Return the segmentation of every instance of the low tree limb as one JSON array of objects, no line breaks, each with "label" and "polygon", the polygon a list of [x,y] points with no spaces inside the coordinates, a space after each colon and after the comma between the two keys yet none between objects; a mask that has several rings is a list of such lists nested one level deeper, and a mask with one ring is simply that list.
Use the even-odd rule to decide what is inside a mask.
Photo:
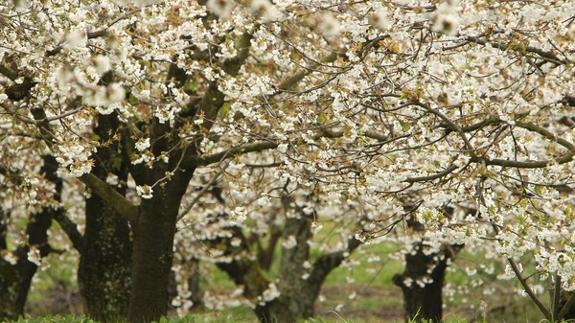
[{"label": "low tree limb", "polygon": [[77,225],[70,218],[66,216],[65,211],[62,207],[53,212],[52,216],[58,223],[64,232],[72,243],[73,247],[79,252],[81,252],[84,241],[82,234],[78,230]]},{"label": "low tree limb", "polygon": [[139,214],[139,207],[129,202],[126,198],[111,187],[109,185],[93,174],[85,174],[79,178],[86,185],[103,200],[107,203],[119,214],[126,217],[132,223],[136,221]]}]

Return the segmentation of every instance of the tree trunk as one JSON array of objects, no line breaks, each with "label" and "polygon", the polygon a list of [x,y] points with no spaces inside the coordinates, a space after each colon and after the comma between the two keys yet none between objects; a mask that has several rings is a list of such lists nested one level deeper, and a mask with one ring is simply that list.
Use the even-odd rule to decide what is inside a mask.
[{"label": "tree trunk", "polygon": [[170,207],[159,198],[155,197],[150,201],[146,201],[142,203],[141,213],[135,228],[134,243],[134,260],[132,277],[134,290],[131,295],[129,317],[131,322],[148,322],[159,319],[166,314],[168,306],[168,285],[172,261],[172,248],[175,231],[175,216],[170,211]]},{"label": "tree trunk", "polygon": [[280,262],[279,277],[280,279],[278,288],[280,292],[280,296],[276,299],[262,306],[264,310],[260,311],[264,315],[259,317],[262,322],[295,322],[313,316],[313,311],[315,300],[317,296],[314,292],[315,288],[319,291],[320,282],[308,280],[309,276],[308,269],[304,268],[304,263],[309,260],[310,254],[310,250],[308,242],[312,237],[311,227],[314,214],[307,214],[288,197],[284,197],[284,206],[286,210],[292,207],[296,209],[297,217],[290,218],[286,218],[282,234],[284,241],[291,238],[296,240],[296,245],[290,248],[282,247]]},{"label": "tree trunk", "polygon": [[292,323],[301,321],[302,319],[309,318],[313,315],[313,302],[306,302],[293,297],[280,297],[278,299],[268,302],[264,305],[260,305],[256,306],[255,311],[259,321],[263,323]]},{"label": "tree trunk", "polygon": [[295,295],[280,295],[278,298],[266,303],[262,305],[257,305],[254,311],[260,322],[265,323],[292,323],[311,318],[314,314],[314,308],[317,295],[312,294],[315,287],[322,287],[308,285],[299,290],[299,298]]},{"label": "tree trunk", "polygon": [[[404,301],[405,316],[406,322],[441,322],[443,313],[442,291],[445,279],[445,274],[448,264],[448,260],[454,258],[457,253],[463,248],[463,245],[453,245],[445,244],[441,246],[441,250],[437,253],[426,254],[425,251],[426,246],[422,241],[414,245],[415,254],[410,253],[405,256],[406,264],[404,272],[393,277],[393,282],[402,289]],[[413,230],[421,232],[425,231],[424,225],[416,221],[414,217],[408,217],[407,222],[408,226]],[[446,206],[441,211],[448,217],[452,217],[454,210],[452,207]],[[417,209],[418,205],[408,207],[408,211],[411,213]],[[475,210],[469,209],[467,214],[474,214]]]},{"label": "tree trunk", "polygon": [[19,283],[20,279],[16,266],[9,263],[2,258],[0,258],[0,321],[9,320],[14,320],[23,314],[23,307],[17,305],[18,296],[20,288]]},{"label": "tree trunk", "polygon": [[[561,294],[561,298],[559,304],[559,309],[562,310],[564,306],[568,305],[568,304],[570,300],[573,296],[573,292],[569,291],[566,291],[562,290]],[[571,304],[563,317],[559,319],[569,322],[571,322],[575,321],[575,304]]]},{"label": "tree trunk", "polygon": [[191,293],[190,300],[193,303],[192,308],[195,309],[201,308],[204,306],[203,297],[203,292],[200,281],[201,281],[200,263],[199,259],[194,258],[189,261],[189,265],[191,268],[192,273],[188,280],[188,288]]},{"label": "tree trunk", "polygon": [[[4,320],[15,319],[23,315],[26,302],[32,279],[37,270],[37,265],[28,260],[28,253],[32,247],[37,248],[40,254],[40,258],[46,257],[51,250],[47,240],[47,232],[51,225],[52,218],[55,212],[61,212],[61,210],[57,210],[50,208],[45,208],[39,213],[31,214],[26,229],[26,234],[28,238],[27,245],[20,246],[15,250],[16,262],[13,266],[1,257],[0,260],[0,321]],[[56,187],[56,194],[55,199],[59,201],[59,195],[62,185],[61,180],[56,177],[57,164],[54,158],[50,156],[45,156],[42,171],[47,179],[55,183]],[[5,221],[3,212],[0,217],[0,247],[0,251],[5,250],[7,246],[6,240],[6,229],[4,219]]]},{"label": "tree trunk", "polygon": [[[83,297],[87,313],[93,319],[104,322],[118,321],[127,317],[129,300],[131,289],[131,249],[130,230],[127,219],[116,213],[111,205],[107,205],[101,198],[94,194],[86,200],[86,227],[82,245],[80,249],[80,262],[78,272],[78,280],[81,293]],[[127,168],[122,161],[119,144],[115,143],[108,146],[100,147],[94,156],[96,161],[92,173],[105,181],[109,172],[117,175],[120,183],[126,182],[128,174]],[[115,115],[100,115],[94,132],[103,140],[108,141],[112,140],[112,136],[119,126]],[[116,190],[121,194],[125,194],[125,187]]]},{"label": "tree trunk", "polygon": [[[270,282],[264,273],[260,266],[259,261],[248,259],[235,259],[230,262],[223,262],[217,263],[218,268],[227,273],[237,286],[244,286],[244,290],[243,294],[247,298],[257,302],[257,298],[262,295],[269,286]],[[303,307],[297,303],[298,298],[294,298],[285,294],[280,294],[279,298],[263,303],[257,304],[254,311],[259,321],[265,323],[296,322],[303,317],[298,309]],[[226,240],[227,249],[227,254],[234,254],[234,251],[240,251],[242,247],[234,247]],[[241,236],[241,231],[237,228],[233,228],[234,236]],[[301,291],[298,295],[304,297],[308,291]]]},{"label": "tree trunk", "polygon": [[170,181],[165,184],[154,189],[154,193],[152,199],[144,199],[140,207],[140,214],[134,226],[132,282],[133,286],[130,300],[129,313],[129,322],[150,322],[159,319],[167,313],[169,301],[168,288],[173,255],[173,242],[180,202],[193,172],[179,173]]},{"label": "tree trunk", "polygon": [[0,320],[7,319],[15,319],[23,314],[32,279],[37,269],[37,265],[28,260],[28,253],[31,246],[37,247],[40,251],[40,257],[45,257],[50,251],[47,241],[47,232],[51,223],[51,213],[55,210],[49,209],[45,209],[40,213],[32,215],[26,230],[29,238],[28,242],[30,246],[21,246],[16,251],[17,262],[13,265],[7,262],[3,259],[0,259]]},{"label": "tree trunk", "polygon": [[[311,226],[315,214],[306,214],[300,206],[295,205],[298,216],[286,218],[285,225],[282,230],[278,230],[279,236],[275,237],[268,248],[263,248],[258,244],[258,254],[255,260],[234,258],[233,255],[249,249],[247,239],[243,236],[241,228],[229,228],[232,232],[231,236],[241,238],[242,243],[238,246],[232,246],[229,239],[224,243],[227,247],[226,254],[235,259],[229,262],[217,263],[219,268],[227,273],[237,285],[244,285],[244,296],[249,299],[256,299],[263,294],[269,286],[270,282],[263,273],[265,269],[265,265],[273,262],[273,252],[277,239],[281,236],[285,239],[296,239],[296,245],[290,248],[283,247],[281,253],[278,289],[280,295],[273,300],[258,303],[254,311],[259,321],[265,323],[277,322],[286,323],[296,322],[313,316],[315,304],[321,288],[328,274],[335,268],[340,265],[347,255],[351,253],[360,245],[360,241],[354,238],[350,239],[345,250],[325,254],[317,258],[313,264],[312,268],[305,268],[304,263],[311,260],[308,241],[312,238]],[[284,204],[286,209],[293,206],[289,197],[284,197]],[[220,246],[221,240],[216,240],[215,244]],[[265,253],[264,257],[259,253]]]},{"label": "tree trunk", "polygon": [[129,228],[127,221],[115,213],[111,207],[106,205],[97,197],[93,196],[86,201],[86,228],[83,247],[81,253],[78,274],[79,287],[85,303],[87,314],[93,319],[104,322],[113,322],[127,317],[129,300],[131,288],[131,245]]},{"label": "tree trunk", "polygon": [[[187,279],[187,290],[190,294],[188,300],[192,302],[191,310],[197,310],[203,308],[204,304],[203,299],[203,291],[201,287],[201,283],[200,262],[198,258],[192,258],[184,261],[179,265],[186,266],[190,273]],[[173,269],[170,273],[170,279],[168,289],[169,300],[174,300],[179,294],[177,276],[176,272]]]},{"label": "tree trunk", "polygon": [[[423,246],[421,243],[416,246],[416,255],[407,254],[405,258],[406,260],[406,266],[403,274],[394,276],[393,280],[395,284],[402,288],[406,321],[425,322],[441,322],[442,318],[442,290],[444,282],[448,256],[443,251],[439,254],[434,253],[430,255],[425,255],[422,250]],[[433,282],[425,284],[422,288],[417,282],[424,278],[430,278]],[[433,268],[430,275],[428,271],[429,268]]]}]

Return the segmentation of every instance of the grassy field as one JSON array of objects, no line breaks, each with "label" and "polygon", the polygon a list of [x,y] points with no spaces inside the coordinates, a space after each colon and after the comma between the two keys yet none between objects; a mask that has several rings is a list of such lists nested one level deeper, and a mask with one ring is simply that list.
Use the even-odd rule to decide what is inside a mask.
[{"label": "grassy field", "polygon": [[[345,266],[337,269],[328,277],[316,307],[316,317],[308,322],[403,322],[402,296],[399,288],[391,282],[393,275],[403,270],[403,262],[388,256],[393,254],[396,248],[388,243],[364,248],[352,256],[351,260],[360,264],[356,266]],[[447,285],[444,293],[445,317],[447,322],[540,322],[541,316],[526,298],[521,296],[515,291],[517,287],[514,281],[501,281],[494,279],[501,268],[493,273],[479,273],[470,277],[464,268],[475,268],[487,261],[479,256],[462,252],[446,276]],[[75,280],[76,257],[72,254],[66,254],[49,258],[45,269],[39,272],[34,281],[27,308],[28,318],[19,322],[93,322],[82,317],[82,307]],[[204,310],[179,319],[172,317],[164,322],[253,322],[257,320],[249,308],[240,306],[219,311]],[[228,293],[236,287],[225,275],[210,264],[202,263],[203,288],[213,295]],[[51,313],[65,316],[45,316]],[[373,256],[379,256],[380,260],[374,261]],[[492,291],[489,295],[484,294],[486,290]],[[502,267],[495,262],[494,267]],[[476,277],[481,277],[482,285]]]}]

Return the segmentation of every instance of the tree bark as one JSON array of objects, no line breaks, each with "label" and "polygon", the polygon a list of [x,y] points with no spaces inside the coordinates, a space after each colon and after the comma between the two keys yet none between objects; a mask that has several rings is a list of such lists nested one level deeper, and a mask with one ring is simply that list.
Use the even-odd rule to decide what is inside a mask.
[{"label": "tree bark", "polygon": [[[441,322],[442,318],[442,290],[444,282],[447,265],[448,256],[444,252],[425,255],[422,250],[424,247],[421,243],[416,246],[416,251],[415,255],[408,254],[405,256],[406,262],[405,270],[403,274],[394,276],[394,283],[400,287],[403,293],[406,321],[425,322]],[[423,287],[415,282],[425,277],[431,278],[432,282],[424,285]],[[428,271],[429,268],[433,268],[430,275]],[[405,282],[410,279],[410,283]]]},{"label": "tree bark", "polygon": [[168,288],[173,256],[173,242],[180,203],[193,172],[188,171],[179,174],[163,186],[156,187],[152,199],[144,199],[140,207],[140,213],[134,227],[132,280],[133,288],[130,299],[129,312],[129,322],[150,322],[159,319],[167,313],[169,301]]},{"label": "tree bark", "polygon": [[129,228],[126,220],[116,214],[114,210],[101,201],[98,197],[93,196],[86,201],[86,230],[84,236],[84,243],[81,252],[78,274],[79,287],[85,303],[87,314],[93,319],[104,322],[111,322],[126,318],[128,313],[128,307],[131,288],[131,245]]},{"label": "tree bark", "polygon": [[[313,316],[314,305],[317,295],[314,290],[317,290],[319,294],[319,289],[323,281],[310,281],[304,277],[309,271],[304,267],[304,263],[310,259],[310,250],[308,242],[312,237],[311,227],[313,220],[313,214],[306,214],[299,206],[295,205],[297,217],[291,218],[286,218],[286,222],[282,231],[284,240],[291,237],[296,239],[296,245],[291,248],[282,247],[282,251],[280,260],[279,285],[280,295],[277,299],[267,303],[264,307],[266,316],[262,316],[262,322],[293,322]],[[284,198],[285,208],[292,207],[288,204],[293,203],[290,198]]]},{"label": "tree bark", "polygon": [[562,290],[561,292],[561,296],[559,304],[559,310],[563,310],[564,305],[569,307],[564,310],[567,312],[565,312],[563,317],[559,317],[558,319],[563,320],[569,322],[575,321],[575,304],[574,304],[572,299],[570,298],[574,297],[573,292]]},{"label": "tree bark", "polygon": [[[283,247],[281,252],[278,289],[280,295],[273,300],[258,303],[254,310],[259,321],[263,323],[287,323],[296,322],[313,316],[315,304],[321,288],[328,274],[335,268],[341,264],[343,260],[362,243],[358,240],[353,238],[349,240],[346,250],[325,254],[316,259],[311,268],[304,268],[304,262],[311,261],[308,241],[312,236],[311,225],[315,214],[307,214],[300,208],[296,206],[299,216],[286,219],[285,225],[280,232],[284,239],[296,238],[296,246],[289,248]],[[218,263],[218,267],[227,273],[236,284],[244,286],[244,296],[249,299],[256,299],[269,287],[270,281],[264,273],[265,269],[262,265],[262,257],[258,254],[255,260],[233,258],[232,262]],[[227,247],[226,254],[231,256],[249,249],[246,238],[244,237],[240,228],[231,228],[232,236],[241,238],[242,242],[238,247],[232,247],[229,240],[224,243]],[[264,264],[272,263],[273,249],[259,247],[257,253],[265,253],[267,258]],[[286,208],[290,207],[290,200],[286,198],[284,202]],[[219,239],[216,244],[222,243]]]},{"label": "tree bark", "polygon": [[[173,242],[180,203],[196,168],[200,164],[198,160],[199,147],[203,138],[200,134],[184,145],[178,138],[177,126],[173,128],[166,124],[159,123],[158,119],[153,119],[148,130],[152,142],[151,151],[155,156],[171,151],[168,166],[160,162],[153,165],[151,170],[142,165],[129,168],[138,185],[146,184],[154,187],[153,198],[142,201],[137,219],[133,221],[133,247],[132,290],[129,308],[129,321],[134,322],[147,322],[155,320],[166,314],[169,300],[168,288],[173,255]],[[195,129],[207,134],[213,125],[224,102],[225,96],[218,88],[217,82],[211,82],[200,101],[193,101],[182,114],[193,120],[196,113],[203,116],[203,123]],[[235,76],[248,56],[252,37],[249,33],[243,33],[235,43],[239,53],[235,57],[224,62],[222,68],[226,73]],[[167,79],[175,78],[182,86],[185,81],[177,68],[171,68]],[[130,141],[129,136],[123,140]],[[166,180],[166,173],[170,178]]]},{"label": "tree bark", "polygon": [[[443,313],[442,291],[445,279],[445,274],[448,264],[449,259],[453,259],[458,252],[463,248],[463,245],[453,245],[445,244],[441,246],[441,250],[436,253],[426,254],[425,250],[426,246],[422,241],[413,245],[415,254],[408,253],[405,257],[406,265],[403,274],[396,274],[393,278],[393,282],[402,289],[406,322],[441,322]],[[410,216],[407,220],[408,226],[415,231],[425,232],[424,225],[416,221],[414,217]],[[441,210],[445,215],[449,217],[453,214],[454,208],[447,206]],[[432,280],[422,286],[416,282],[425,278]],[[417,209],[419,205],[409,207],[408,210],[411,214]],[[470,214],[474,214],[476,211],[471,209],[466,211]]]},{"label": "tree bark", "polygon": [[[47,232],[50,227],[53,216],[55,212],[61,212],[61,209],[43,208],[40,212],[29,216],[29,221],[26,228],[26,234],[28,238],[27,245],[20,246],[15,250],[16,262],[13,266],[1,257],[0,260],[0,320],[6,320],[15,319],[23,315],[24,309],[31,284],[32,279],[37,270],[37,265],[28,260],[28,253],[32,247],[39,249],[41,259],[48,255],[51,250],[47,239],[48,237]],[[45,156],[42,171],[47,179],[55,183],[57,192],[55,198],[58,202],[62,185],[61,180],[56,176],[57,164],[55,160],[52,156]],[[6,249],[6,230],[4,222],[4,214],[2,214],[0,228],[0,250]]]},{"label": "tree bark", "polygon": [[37,270],[37,265],[29,261],[27,256],[31,246],[37,247],[40,251],[40,258],[45,257],[50,251],[47,241],[47,232],[51,223],[51,213],[55,211],[51,209],[46,209],[39,213],[32,215],[26,230],[29,238],[28,242],[29,246],[21,246],[16,251],[17,262],[13,265],[7,262],[3,259],[0,259],[0,320],[9,319],[15,319],[23,314],[32,279]]},{"label": "tree bark", "polygon": [[[80,260],[78,272],[78,280],[81,293],[83,297],[87,313],[93,319],[104,322],[110,322],[127,319],[128,307],[131,289],[131,259],[132,247],[129,224],[127,219],[116,212],[110,204],[105,202],[95,193],[86,200],[86,227],[82,245],[80,249]],[[94,157],[95,163],[92,173],[105,182],[109,172],[115,174],[121,183],[127,180],[127,168],[122,161],[122,157],[119,144],[112,141],[112,137],[118,128],[118,122],[114,114],[109,116],[99,115],[95,133],[104,141],[114,142],[108,146],[100,147]],[[119,189],[115,188],[121,195],[125,195],[125,185]]]},{"label": "tree bark", "polygon": [[190,293],[191,293],[190,300],[193,304],[191,309],[196,309],[204,307],[203,296],[203,291],[201,286],[201,282],[200,261],[199,259],[194,258],[189,261],[189,265],[191,268],[192,273],[188,280],[188,285]]},{"label": "tree bark", "polygon": [[[311,317],[313,313],[313,303],[311,303],[300,301],[291,297],[280,297],[279,298],[263,305],[256,306],[255,311],[259,321],[263,323],[291,323],[298,322],[303,319]],[[304,312],[310,313],[306,316]]]}]

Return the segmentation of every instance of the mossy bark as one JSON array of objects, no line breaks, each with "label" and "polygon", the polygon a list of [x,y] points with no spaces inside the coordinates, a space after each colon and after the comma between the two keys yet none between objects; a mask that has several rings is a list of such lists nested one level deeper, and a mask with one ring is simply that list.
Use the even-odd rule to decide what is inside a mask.
[{"label": "mossy bark", "polygon": [[189,266],[192,273],[191,274],[188,280],[188,287],[191,294],[190,299],[193,304],[191,309],[198,309],[204,307],[203,296],[203,290],[201,285],[201,281],[200,260],[193,258],[188,262],[188,266]]},{"label": "mossy bark", "polygon": [[93,197],[87,200],[86,211],[86,228],[78,272],[79,287],[85,303],[86,312],[91,318],[103,322],[112,322],[127,317],[129,300],[131,289],[131,244],[128,224],[125,220],[115,214],[114,210],[107,206],[98,198]]},{"label": "mossy bark", "polygon": [[[304,267],[304,263],[309,260],[310,254],[308,241],[312,236],[311,228],[312,220],[312,215],[300,211],[297,218],[287,218],[283,231],[283,235],[284,239],[295,238],[296,242],[295,246],[291,248],[282,247],[282,251],[280,261],[279,283],[280,297],[255,309],[261,322],[293,322],[313,316],[314,304],[321,285],[324,281],[310,280],[305,278],[309,270]],[[284,202],[288,204],[290,200]]]},{"label": "mossy bark", "polygon": [[[93,194],[86,201],[86,225],[82,244],[80,248],[80,261],[78,271],[78,280],[86,311],[91,318],[103,322],[112,322],[126,319],[128,314],[128,308],[131,289],[131,259],[132,247],[129,224],[126,218],[119,215],[109,203],[105,203],[98,195]],[[105,181],[109,173],[115,174],[121,184],[127,180],[127,168],[123,163],[119,144],[112,139],[119,126],[115,115],[106,116],[100,115],[94,132],[104,141],[112,143],[106,146],[100,147],[95,155],[95,164],[92,174]],[[125,185],[120,184],[115,190],[123,196],[125,192]]]}]

